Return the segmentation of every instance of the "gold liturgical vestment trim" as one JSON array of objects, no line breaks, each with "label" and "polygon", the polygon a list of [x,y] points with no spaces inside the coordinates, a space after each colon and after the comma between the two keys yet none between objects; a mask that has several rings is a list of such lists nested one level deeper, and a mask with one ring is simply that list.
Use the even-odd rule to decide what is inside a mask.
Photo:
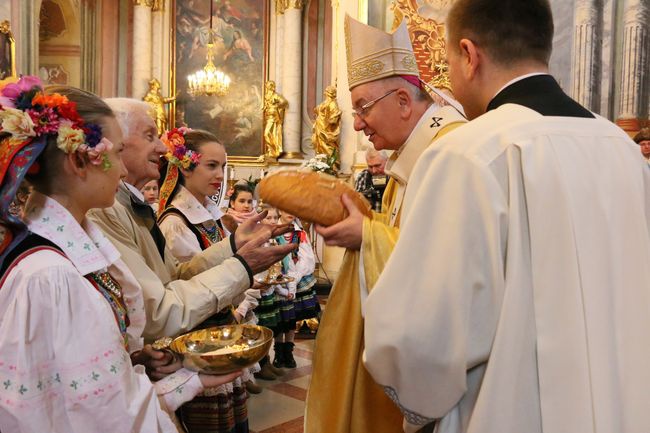
[{"label": "gold liturgical vestment trim", "polygon": [[[362,360],[364,345],[364,321],[361,315],[360,288],[359,281],[360,251],[347,250],[338,277],[330,295],[318,332],[312,367],[312,378],[306,403],[305,433],[401,433],[403,417],[399,409],[388,397],[381,386],[376,383],[367,371]],[[401,210],[401,205],[394,202],[404,195],[398,193],[399,184],[391,177],[386,188],[382,204],[382,213],[373,213],[373,219],[364,218],[363,229],[363,260],[366,285],[369,293],[376,283],[389,258],[398,239]],[[456,119],[442,125],[437,134],[433,133],[431,139],[437,138],[461,125]],[[393,228],[389,222],[389,213],[396,205],[398,209]]]}]

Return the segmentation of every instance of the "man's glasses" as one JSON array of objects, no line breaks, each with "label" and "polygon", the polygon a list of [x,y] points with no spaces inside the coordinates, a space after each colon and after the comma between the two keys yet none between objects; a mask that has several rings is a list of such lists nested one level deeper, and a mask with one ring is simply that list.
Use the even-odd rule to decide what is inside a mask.
[{"label": "man's glasses", "polygon": [[394,89],[375,99],[370,101],[358,108],[354,109],[352,115],[354,118],[358,118],[362,119],[366,116],[369,109],[375,104],[382,99],[397,91],[398,89]]}]

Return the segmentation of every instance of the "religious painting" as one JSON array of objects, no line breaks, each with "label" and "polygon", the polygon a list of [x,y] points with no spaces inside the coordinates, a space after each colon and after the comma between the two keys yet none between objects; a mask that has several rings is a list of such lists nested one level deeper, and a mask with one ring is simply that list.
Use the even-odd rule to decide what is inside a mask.
[{"label": "religious painting", "polygon": [[15,41],[11,30],[9,21],[6,20],[0,23],[0,80],[4,79],[10,76],[16,76],[15,57]]},{"label": "religious painting", "polygon": [[[263,121],[262,117],[264,86],[267,73],[269,6],[267,1],[256,0],[175,0],[172,4],[172,90],[177,96],[171,111],[171,123],[176,126],[185,126],[204,129],[214,133],[226,147],[230,163],[262,164],[264,154],[262,133]],[[187,76],[201,69],[206,65],[208,51],[207,46],[212,31],[213,51],[213,64],[231,78],[230,89],[222,96],[191,96],[188,92]],[[213,1],[212,30],[210,28],[210,1]]]}]

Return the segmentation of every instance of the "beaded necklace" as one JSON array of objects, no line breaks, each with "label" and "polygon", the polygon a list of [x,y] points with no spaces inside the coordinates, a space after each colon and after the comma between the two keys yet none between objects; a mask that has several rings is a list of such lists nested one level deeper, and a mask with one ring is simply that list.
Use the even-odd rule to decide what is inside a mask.
[{"label": "beaded necklace", "polygon": [[208,227],[204,224],[195,224],[195,226],[200,233],[205,236],[211,245],[217,243],[222,240],[226,236],[222,232],[220,228],[215,224],[210,224]]},{"label": "beaded necklace", "polygon": [[111,306],[124,341],[125,347],[129,344],[126,331],[130,323],[128,315],[128,311],[122,295],[122,290],[118,282],[113,279],[108,272],[95,272],[90,274],[86,277],[97,290],[101,293]]}]

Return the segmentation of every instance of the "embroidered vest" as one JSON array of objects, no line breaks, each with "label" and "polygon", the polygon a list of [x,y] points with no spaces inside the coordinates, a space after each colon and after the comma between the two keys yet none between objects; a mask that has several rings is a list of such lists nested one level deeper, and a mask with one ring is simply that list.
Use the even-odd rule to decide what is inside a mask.
[{"label": "embroidered vest", "polygon": [[[192,232],[195,236],[202,250],[204,250],[217,243],[225,238],[225,233],[216,220],[213,228],[207,228],[202,224],[192,224],[186,216],[178,209],[170,206],[161,213],[158,219],[158,225],[168,216],[172,214],[180,217],[184,223]],[[224,308],[204,321],[194,329],[198,329],[231,324],[235,322],[231,306]]]},{"label": "embroidered vest", "polygon": [[168,207],[160,216],[158,219],[158,225],[162,222],[164,218],[172,214],[179,216],[196,237],[199,244],[203,251],[212,245],[219,242],[225,238],[225,233],[216,220],[215,225],[211,227],[207,227],[203,224],[192,224],[186,216],[179,210],[173,207]]}]

